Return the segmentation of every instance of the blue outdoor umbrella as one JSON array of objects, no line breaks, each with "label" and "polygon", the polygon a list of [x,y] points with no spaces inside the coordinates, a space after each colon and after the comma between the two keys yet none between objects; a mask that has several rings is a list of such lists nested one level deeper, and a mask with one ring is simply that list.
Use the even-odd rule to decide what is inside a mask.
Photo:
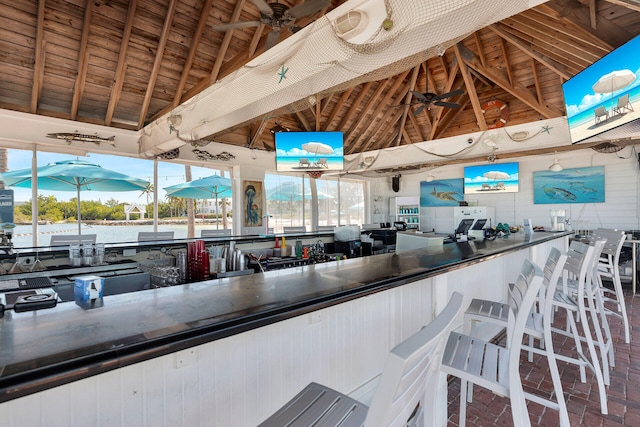
[{"label": "blue outdoor umbrella", "polygon": [[[77,191],[77,209],[78,231],[81,235],[80,191],[138,191],[145,190],[150,182],[103,168],[99,165],[82,160],[60,161],[43,166],[37,168],[37,185],[40,189],[62,191]],[[28,168],[2,173],[1,178],[7,186],[26,188],[31,188],[33,176],[32,169]]]},{"label": "blue outdoor umbrella", "polygon": [[[164,188],[168,196],[183,198],[198,199],[208,199],[215,198],[216,202],[216,212],[217,214],[218,198],[232,198],[232,180],[217,175],[213,175],[208,177],[203,178],[178,184]],[[216,225],[218,226],[217,220]]]}]

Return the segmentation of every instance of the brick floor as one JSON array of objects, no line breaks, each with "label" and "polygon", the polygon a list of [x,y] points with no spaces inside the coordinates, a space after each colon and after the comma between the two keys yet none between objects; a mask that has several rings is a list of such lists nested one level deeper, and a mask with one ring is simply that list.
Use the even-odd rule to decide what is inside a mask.
[{"label": "brick floor", "polygon": [[[608,406],[609,415],[602,415],[600,411],[600,400],[594,375],[587,368],[586,375],[586,383],[580,382],[579,368],[575,365],[557,361],[570,419],[571,426],[640,426],[640,299],[640,294],[632,298],[630,290],[625,289],[625,297],[631,329],[631,344],[626,344],[621,320],[610,316],[609,321],[615,349],[615,367],[610,369],[611,383],[607,388]],[[474,401],[467,404],[467,426],[508,426],[513,425],[509,400],[478,386],[474,386]],[[523,351],[520,371],[524,390],[546,397],[552,396],[553,388],[545,356],[534,355],[533,363],[527,362],[527,355]],[[556,426],[560,423],[557,411],[532,402],[527,402],[532,426]],[[448,395],[448,427],[459,426],[459,405],[460,381],[456,378],[449,380]],[[572,355],[575,348],[573,340],[560,335],[554,337],[555,351],[563,354]],[[558,316],[555,322],[562,322],[562,317]]]}]

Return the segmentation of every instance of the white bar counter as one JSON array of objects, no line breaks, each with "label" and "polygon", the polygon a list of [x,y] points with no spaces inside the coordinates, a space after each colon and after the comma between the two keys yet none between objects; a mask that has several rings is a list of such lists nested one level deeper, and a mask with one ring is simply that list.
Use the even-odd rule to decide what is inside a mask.
[{"label": "white bar counter", "polygon": [[396,254],[386,254],[251,275],[105,297],[103,307],[85,311],[73,302],[58,304],[57,308],[23,313],[8,312],[0,322],[0,417],[7,427],[38,426],[255,426],[311,381],[317,381],[361,399],[369,396],[389,350],[429,321],[444,307],[453,291],[463,292],[468,302],[475,297],[506,299],[506,283],[515,279],[524,258],[542,264],[552,246],[566,251],[569,233],[536,233],[526,239],[524,234],[511,235],[508,239],[452,244]]}]

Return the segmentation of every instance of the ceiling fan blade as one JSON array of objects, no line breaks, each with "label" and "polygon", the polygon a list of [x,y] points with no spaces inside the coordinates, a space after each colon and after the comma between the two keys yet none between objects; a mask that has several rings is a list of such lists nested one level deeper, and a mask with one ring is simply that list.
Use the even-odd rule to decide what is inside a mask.
[{"label": "ceiling fan blade", "polygon": [[459,89],[440,95],[437,96],[437,99],[443,99],[457,96],[463,94],[464,92],[465,91]]},{"label": "ceiling fan blade", "polygon": [[418,115],[420,113],[426,108],[427,104],[423,104],[414,111],[414,115]]},{"label": "ceiling fan blade", "polygon": [[273,14],[273,10],[265,0],[252,0],[250,1],[255,4],[262,13],[272,16]]},{"label": "ceiling fan blade", "polygon": [[290,8],[286,13],[294,18],[299,18],[311,15],[319,11],[324,8],[328,7],[332,4],[330,0],[307,0],[307,1],[297,6]]},{"label": "ceiling fan blade", "polygon": [[268,34],[267,36],[265,50],[267,50],[271,48],[277,44],[279,40],[280,33],[280,29],[278,28],[273,28]]},{"label": "ceiling fan blade", "polygon": [[426,102],[427,100],[425,96],[421,93],[417,91],[411,91],[411,92],[416,98],[422,102]]},{"label": "ceiling fan blade", "polygon": [[434,104],[434,105],[449,108],[459,108],[460,106],[460,104],[443,101],[436,101]]},{"label": "ceiling fan blade", "polygon": [[262,24],[260,21],[246,21],[242,22],[231,23],[211,26],[215,31],[226,31],[231,29],[235,29],[252,27],[256,27]]}]

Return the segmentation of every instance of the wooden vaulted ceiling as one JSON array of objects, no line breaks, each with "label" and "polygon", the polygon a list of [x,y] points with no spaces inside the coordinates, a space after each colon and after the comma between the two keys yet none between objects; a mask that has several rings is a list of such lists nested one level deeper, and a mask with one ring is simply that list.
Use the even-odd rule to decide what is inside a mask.
[{"label": "wooden vaulted ceiling", "polygon": [[[260,20],[259,9],[249,0],[0,0],[0,108],[126,129],[139,130],[264,52],[269,26],[262,26],[215,32],[212,26],[225,23]],[[349,154],[466,134],[487,129],[500,118],[498,109],[483,111],[482,105],[496,99],[509,106],[507,126],[565,115],[560,84],[640,32],[640,2],[636,0],[552,0],[473,33],[438,56],[383,80],[361,83],[340,92],[318,95],[314,106],[294,113],[271,116],[202,138],[255,149],[274,150],[274,140],[271,130],[278,127],[294,130],[339,130],[345,133],[345,154]],[[456,109],[433,106],[414,114],[420,106],[410,91],[445,93],[460,89],[464,93],[447,100],[461,105]],[[329,7],[295,22],[302,27],[347,0],[332,0]],[[277,0],[292,7],[301,4],[303,0]],[[280,40],[293,35],[289,30],[282,29]]]}]

